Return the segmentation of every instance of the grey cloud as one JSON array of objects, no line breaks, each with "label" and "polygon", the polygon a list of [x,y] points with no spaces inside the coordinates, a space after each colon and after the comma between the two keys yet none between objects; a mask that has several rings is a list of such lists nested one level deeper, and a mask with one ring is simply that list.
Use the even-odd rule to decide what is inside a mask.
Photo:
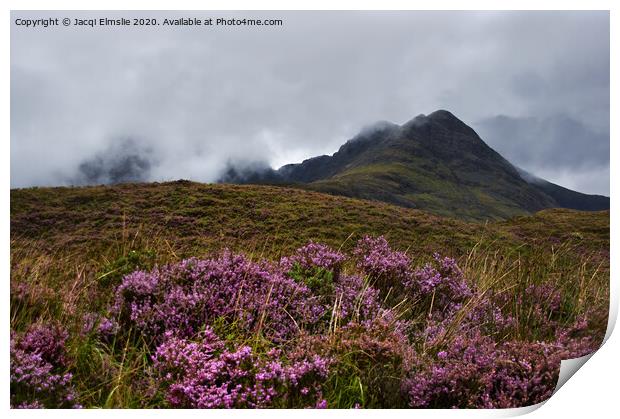
[{"label": "grey cloud", "polygon": [[[563,185],[575,189],[605,194],[609,194],[609,176],[597,176],[595,184],[582,174],[608,172],[610,151],[609,133],[595,131],[574,118],[562,114],[545,117],[533,117],[517,118],[501,115],[479,121],[475,125],[477,131],[487,143],[514,164],[528,171],[539,175],[544,172],[547,176],[556,179],[562,179]],[[570,176],[571,171],[575,176]]]},{"label": "grey cloud", "polygon": [[125,182],[141,182],[148,181],[151,176],[151,168],[156,163],[153,159],[153,150],[141,148],[140,144],[132,139],[124,139],[124,140],[111,144],[109,148],[102,152],[98,153],[93,157],[80,163],[78,167],[77,175],[71,179],[67,179],[67,183],[74,185],[103,184],[113,184]]},{"label": "grey cloud", "polygon": [[[469,124],[499,115],[520,119],[566,116],[590,132],[603,133],[589,138],[603,150],[609,128],[609,13],[603,12],[163,12],[44,12],[56,16],[199,17],[234,16],[284,19],[283,27],[187,28],[53,28],[33,30],[11,26],[11,186],[66,184],[80,174],[80,165],[113,148],[119,138],[135,138],[140,148],[153,150],[148,180],[190,179],[211,182],[225,172],[231,161],[263,161],[274,167],[334,151],[363,127],[381,119],[401,124],[416,115],[446,108]],[[603,192],[608,182],[592,179],[597,168],[579,160],[575,175],[589,185],[587,192]],[[13,11],[11,17],[37,18],[43,13]],[[562,151],[579,157],[579,152],[562,145]],[[570,147],[583,148],[576,138]],[[566,180],[564,175],[549,181]]]}]

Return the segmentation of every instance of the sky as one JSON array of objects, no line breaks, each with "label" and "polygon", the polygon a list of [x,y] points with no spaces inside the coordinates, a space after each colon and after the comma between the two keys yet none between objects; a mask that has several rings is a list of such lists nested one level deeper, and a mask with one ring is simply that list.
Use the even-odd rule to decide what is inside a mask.
[{"label": "sky", "polygon": [[[185,179],[207,182],[216,181],[228,164],[266,163],[274,168],[318,155],[331,154],[363,128],[383,119],[400,125],[418,115],[445,108],[475,129],[484,141],[517,166],[540,177],[581,192],[609,195],[609,12],[269,12],[28,12],[12,11],[11,36],[11,187],[104,183],[127,179],[154,181]],[[16,19],[47,18],[156,18],[160,26],[32,27],[17,26]],[[214,18],[282,19],[282,26],[162,26],[163,20],[182,17]]]}]

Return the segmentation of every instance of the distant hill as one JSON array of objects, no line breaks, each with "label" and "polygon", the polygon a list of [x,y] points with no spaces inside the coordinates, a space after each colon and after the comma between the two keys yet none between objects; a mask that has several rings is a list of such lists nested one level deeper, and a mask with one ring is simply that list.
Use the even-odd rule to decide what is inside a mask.
[{"label": "distant hill", "polygon": [[165,183],[139,183],[101,186],[13,189],[10,193],[11,248],[31,257],[30,253],[68,254],[72,262],[97,260],[119,251],[140,248],[157,250],[157,254],[174,260],[219,251],[224,247],[257,255],[279,256],[280,252],[289,252],[311,240],[320,241],[336,248],[349,249],[362,235],[385,235],[395,247],[408,250],[415,257],[431,254],[439,249],[447,255],[464,256],[479,242],[495,250],[519,248],[521,254],[527,253],[524,244],[537,253],[550,251],[557,242],[575,242],[579,253],[603,250],[608,260],[609,232],[609,212],[585,212],[563,209],[552,209],[505,221],[485,223],[467,222],[450,217],[442,217],[415,209],[291,188],[262,185],[218,185],[177,181]]},{"label": "distant hill", "polygon": [[382,201],[405,207],[422,209],[438,214],[471,220],[502,219],[533,213],[542,209],[559,207],[583,210],[603,210],[609,208],[609,197],[582,194],[535,177],[515,167],[485,143],[474,130],[448,111],[440,110],[427,115],[420,115],[400,126],[389,122],[380,122],[366,129],[343,145],[335,154],[315,157],[298,164],[288,164],[276,170],[264,167],[240,170],[232,166],[219,181],[226,183],[284,184],[310,190],[370,200]]}]

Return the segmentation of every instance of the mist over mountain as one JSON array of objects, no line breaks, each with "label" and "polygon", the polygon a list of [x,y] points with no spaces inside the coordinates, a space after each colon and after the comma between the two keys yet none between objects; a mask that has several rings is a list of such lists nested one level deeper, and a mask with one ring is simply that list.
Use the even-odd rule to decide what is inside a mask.
[{"label": "mist over mountain", "polygon": [[610,176],[609,171],[610,141],[609,129],[605,128],[596,129],[565,113],[519,117],[500,115],[476,121],[473,126],[480,135],[488,144],[518,167],[546,178],[552,179],[556,183],[593,193],[608,193]]},{"label": "mist over mountain", "polygon": [[498,219],[527,214],[546,208],[560,207],[584,210],[601,210],[609,208],[609,197],[583,194],[546,181],[519,169],[486,144],[473,129],[448,111],[440,110],[427,115],[419,115],[400,126],[389,122],[380,122],[365,128],[356,136],[347,142],[334,154],[314,157],[297,164],[287,164],[275,171],[262,165],[254,172],[247,163],[237,170],[234,162],[230,162],[226,173],[219,180],[225,183],[257,183],[286,184],[317,191],[363,199],[382,201],[402,206],[427,210],[435,213],[469,219]]},{"label": "mist over mountain", "polygon": [[283,179],[281,175],[270,167],[268,163],[263,161],[255,162],[251,162],[229,161],[218,181],[218,183],[279,183],[283,181]]},{"label": "mist over mountain", "polygon": [[137,142],[132,139],[127,139],[109,146],[108,148],[81,162],[78,167],[75,175],[68,179],[67,183],[75,185],[112,184],[128,182],[144,182],[150,180],[151,169],[155,163],[154,157],[151,149],[139,146]]},{"label": "mist over mountain", "polygon": [[568,208],[586,211],[596,211],[609,209],[610,205],[610,198],[605,196],[599,195],[584,194],[579,192],[574,191],[545,180],[529,173],[522,169],[516,167],[521,177],[534,187],[553,198],[559,208]]}]

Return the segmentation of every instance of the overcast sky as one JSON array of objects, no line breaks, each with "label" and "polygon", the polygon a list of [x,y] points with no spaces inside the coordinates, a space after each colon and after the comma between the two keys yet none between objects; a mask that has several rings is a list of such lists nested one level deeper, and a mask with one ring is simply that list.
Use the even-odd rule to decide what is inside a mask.
[{"label": "overcast sky", "polygon": [[[283,19],[283,27],[66,27],[30,28],[11,26],[11,186],[57,185],[114,179],[117,161],[142,171],[143,180],[190,179],[200,181],[214,181],[229,161],[265,161],[274,167],[322,154],[331,154],[363,127],[381,119],[401,124],[419,114],[445,108],[476,129],[484,140],[513,163],[534,174],[575,190],[609,195],[609,16],[607,12],[286,12],[218,13],[208,12],[13,12],[11,18],[74,17],[155,17],[159,19],[185,17],[235,17]],[[135,160],[121,160],[128,154]]]}]

